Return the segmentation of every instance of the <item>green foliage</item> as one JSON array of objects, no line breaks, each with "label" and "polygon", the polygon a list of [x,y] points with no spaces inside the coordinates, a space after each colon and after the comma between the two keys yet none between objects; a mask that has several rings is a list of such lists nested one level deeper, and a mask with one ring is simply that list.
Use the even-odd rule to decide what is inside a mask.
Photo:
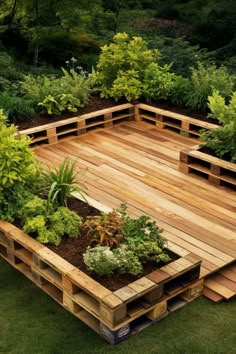
[{"label": "green foliage", "polygon": [[175,80],[175,74],[170,72],[170,66],[166,65],[162,67],[155,63],[151,63],[145,71],[144,80],[144,85],[143,89],[144,95],[147,101],[163,99],[168,99],[173,91]]},{"label": "green foliage", "polygon": [[128,216],[126,212],[126,206],[123,204],[121,207],[121,214],[123,222],[124,243],[127,245],[128,249],[132,251],[138,257],[141,262],[146,262],[151,260],[157,262],[161,261],[166,262],[170,260],[169,256],[165,253],[164,249],[166,245],[166,240],[161,236],[162,230],[157,226],[155,221],[151,221],[151,219],[147,216],[142,216],[137,219],[134,219]]},{"label": "green foliage", "polygon": [[75,112],[77,111],[79,106],[80,106],[80,100],[72,96],[72,94],[62,94],[57,96],[57,98],[55,98],[51,95],[46,96],[43,101],[37,105],[43,108],[44,108],[49,115],[60,115],[61,113],[66,111],[71,112]]},{"label": "green foliage", "polygon": [[[159,58],[159,54],[158,50],[149,50],[147,47],[147,43],[140,37],[129,38],[128,34],[124,33],[118,33],[113,38],[113,43],[106,45],[101,48],[102,52],[101,52],[97,66],[96,78],[97,84],[101,92],[101,97],[109,97],[113,96],[113,89],[116,93],[116,100],[120,97],[122,90],[122,85],[125,83],[126,88],[124,90],[125,97],[137,97],[140,87],[139,81],[143,82],[144,72],[150,63],[155,62]],[[132,83],[130,85],[124,81],[128,78],[127,77],[131,79]],[[123,80],[121,76],[125,77]]]},{"label": "green foliage", "polygon": [[11,56],[7,54],[7,52],[0,48],[0,69],[1,67],[0,74],[0,91],[7,90],[12,91],[12,90],[15,85],[15,83],[21,79],[23,75],[15,63],[15,62]]},{"label": "green foliage", "polygon": [[60,164],[58,168],[54,165],[49,171],[44,173],[44,187],[48,194],[48,200],[55,206],[59,205],[60,206],[67,206],[67,201],[68,197],[72,196],[73,193],[77,193],[86,201],[84,196],[86,187],[83,184],[80,179],[81,175],[82,176],[81,172],[76,172],[76,161],[73,161],[68,158],[66,158],[63,163]]},{"label": "green foliage", "polygon": [[16,136],[17,129],[14,125],[6,126],[6,118],[3,113],[3,110],[0,110],[0,218],[12,222],[19,214],[20,209],[24,202],[29,197],[29,186],[37,169],[33,154],[29,147],[29,139],[25,137]]},{"label": "green foliage", "polygon": [[7,116],[8,118],[8,122],[13,123],[20,122],[18,121],[26,120],[30,119],[34,117],[36,112],[33,106],[33,102],[30,100],[23,97],[18,97],[11,93],[6,91],[0,93],[0,107],[4,107],[4,112]]},{"label": "green foliage", "polygon": [[26,203],[23,210],[22,211],[22,216],[25,220],[29,218],[38,216],[39,215],[46,217],[47,215],[48,214],[53,212],[53,210],[52,206],[48,201],[37,196],[34,196],[33,198]]},{"label": "green foliage", "polygon": [[[140,98],[142,94],[142,84],[140,80],[139,79],[139,72],[134,69],[130,69],[125,72],[121,71],[118,73],[118,77],[114,80],[112,87],[112,89],[107,91],[107,94],[115,98],[116,102],[117,101],[123,97],[124,97],[129,101],[131,101]],[[104,94],[105,90],[103,93]]]},{"label": "green foliage", "polygon": [[91,245],[98,244],[102,246],[110,246],[108,247],[118,246],[122,240],[123,236],[122,226],[123,222],[120,216],[117,212],[113,211],[107,214],[105,213],[100,216],[88,217],[81,228],[87,233],[87,236],[90,240]]},{"label": "green foliage", "polygon": [[22,217],[24,221],[24,225],[23,230],[31,235],[36,237],[39,242],[44,243],[50,243],[56,245],[60,244],[64,235],[68,235],[70,238],[74,238],[78,237],[80,232],[81,220],[79,216],[65,207],[60,207],[55,212],[52,204],[47,201],[36,196],[26,203],[22,212]]},{"label": "green foliage", "polygon": [[21,85],[23,91],[30,100],[34,102],[35,105],[38,105],[46,109],[49,114],[59,114],[63,111],[75,112],[78,107],[84,106],[88,101],[91,83],[90,77],[87,78],[84,74],[79,74],[72,68],[69,72],[62,68],[63,76],[58,78],[52,75],[48,76],[43,75],[35,77],[31,75],[27,75]]},{"label": "green foliage", "polygon": [[191,83],[190,88],[187,94],[186,101],[186,105],[194,109],[207,109],[207,104],[208,96],[211,96],[214,90],[217,90],[225,98],[229,97],[233,90],[235,85],[235,76],[230,75],[226,68],[224,67],[217,68],[215,65],[205,66],[199,62],[197,69],[192,68]]},{"label": "green foliage", "polygon": [[149,35],[145,36],[151,48],[157,48],[160,50],[161,54],[159,62],[160,65],[171,65],[172,71],[178,75],[183,75],[181,76],[188,77],[191,73],[191,67],[196,67],[198,62],[205,63],[209,62],[213,56],[213,53],[209,52],[205,49],[200,49],[198,45],[192,45],[183,37],[171,38],[162,36],[158,33],[157,35]]},{"label": "green foliage", "polygon": [[133,252],[129,250],[124,246],[115,249],[111,249],[107,246],[101,246],[99,245],[93,248],[88,247],[84,255],[84,261],[89,270],[94,272],[101,276],[102,275],[117,273],[124,274],[123,273],[136,275],[142,272],[142,266],[138,259]]},{"label": "green foliage", "polygon": [[226,105],[225,100],[218,92],[214,92],[212,97],[209,97],[209,107],[212,113],[208,116],[218,119],[223,126],[213,130],[203,132],[201,135],[202,140],[206,142],[205,146],[209,147],[215,152],[218,157],[228,159],[233,162],[236,162],[236,92],[233,93],[228,105]]},{"label": "green foliage", "polygon": [[185,106],[188,93],[191,88],[191,85],[190,80],[181,76],[175,75],[173,86],[171,94],[169,98],[172,103],[182,106]]},{"label": "green foliage", "polygon": [[16,134],[17,130],[15,126],[13,125],[8,126],[5,124],[6,118],[3,114],[3,110],[0,110],[0,192],[5,189],[9,189],[18,184],[23,185],[30,179],[35,171],[35,162],[33,154],[29,147],[30,140],[26,137],[18,136]]},{"label": "green foliage", "polygon": [[23,209],[25,204],[32,198],[32,195],[30,191],[26,186],[22,187],[21,186],[17,184],[16,186],[11,187],[11,189],[5,189],[0,192],[0,219],[5,220],[9,222],[13,222],[17,218],[21,218],[22,212]]},{"label": "green foliage", "polygon": [[71,238],[76,238],[78,237],[80,228],[82,223],[81,219],[77,214],[65,207],[59,207],[56,212],[55,212],[51,215],[49,219],[50,223],[50,227],[58,234],[62,236],[67,235]]}]

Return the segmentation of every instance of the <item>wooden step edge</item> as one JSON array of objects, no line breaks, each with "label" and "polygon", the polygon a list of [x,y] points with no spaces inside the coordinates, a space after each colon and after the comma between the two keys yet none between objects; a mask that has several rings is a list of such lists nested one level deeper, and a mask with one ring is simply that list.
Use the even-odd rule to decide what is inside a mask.
[{"label": "wooden step edge", "polygon": [[218,303],[224,300],[224,297],[212,290],[206,286],[204,286],[203,289],[203,296],[204,296],[210,300],[216,303]]},{"label": "wooden step edge", "polygon": [[228,300],[236,295],[233,291],[215,281],[208,278],[208,279],[205,280],[205,286],[211,290],[222,296],[223,298]]}]

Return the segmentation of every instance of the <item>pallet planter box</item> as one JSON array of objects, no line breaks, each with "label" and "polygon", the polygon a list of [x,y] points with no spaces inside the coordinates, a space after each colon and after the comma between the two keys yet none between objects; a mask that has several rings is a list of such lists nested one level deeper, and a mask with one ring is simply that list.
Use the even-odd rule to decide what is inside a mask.
[{"label": "pallet planter box", "polygon": [[139,121],[142,120],[153,124],[161,129],[167,129],[188,137],[199,138],[201,129],[205,129],[206,130],[218,128],[218,125],[207,122],[170,111],[144,104],[136,104],[134,110],[135,108],[135,120]]},{"label": "pallet planter box", "polygon": [[[199,279],[201,260],[191,252],[141,278],[113,292],[103,286],[43,245],[13,225],[4,221],[0,221],[0,256],[22,273],[61,305],[107,340],[110,344],[115,344],[149,325],[158,321],[174,310],[201,295],[203,287],[203,279]],[[100,203],[94,201],[93,206],[105,208]],[[173,252],[173,245],[170,250]]]},{"label": "pallet planter box", "polygon": [[161,129],[167,129],[188,137],[199,138],[201,129],[213,129],[218,128],[218,125],[213,124],[173,112],[144,104],[139,104],[133,105],[128,103],[126,104],[120,105],[71,118],[24,130],[18,132],[21,135],[28,135],[31,139],[31,147],[44,144],[52,144],[56,143],[60,140],[72,136],[77,136],[88,132],[88,131],[100,128],[108,128],[118,123],[125,121],[134,120],[138,121],[142,120],[149,123],[153,124]]},{"label": "pallet planter box", "polygon": [[117,123],[121,122],[125,120],[133,120],[134,112],[133,105],[129,103],[120,105],[105,109],[93,112],[79,116],[43,125],[28,129],[23,130],[18,133],[21,135],[28,135],[31,139],[31,146],[42,144],[52,144],[57,143],[61,139],[65,138],[69,136],[77,136],[86,133],[92,129],[103,128],[107,128],[112,126]]},{"label": "pallet planter box", "polygon": [[180,162],[179,167],[181,172],[188,174],[192,174],[199,175],[207,179],[211,183],[217,186],[226,186],[235,190],[236,188],[236,164],[221,159],[210,155],[201,151],[201,147],[198,145],[191,148],[184,149],[180,153]]}]

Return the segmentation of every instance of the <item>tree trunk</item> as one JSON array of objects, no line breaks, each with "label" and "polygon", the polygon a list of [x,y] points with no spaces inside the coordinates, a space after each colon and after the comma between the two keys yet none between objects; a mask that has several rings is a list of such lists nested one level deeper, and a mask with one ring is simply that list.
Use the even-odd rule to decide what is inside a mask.
[{"label": "tree trunk", "polygon": [[10,30],[12,26],[12,24],[14,20],[17,10],[18,0],[13,0],[12,8],[11,11],[9,19],[8,28]]}]

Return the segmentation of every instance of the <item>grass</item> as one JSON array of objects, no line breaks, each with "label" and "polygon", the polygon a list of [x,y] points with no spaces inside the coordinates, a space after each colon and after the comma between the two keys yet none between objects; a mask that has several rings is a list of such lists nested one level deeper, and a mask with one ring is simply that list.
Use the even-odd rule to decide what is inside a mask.
[{"label": "grass", "polygon": [[27,279],[4,261],[0,259],[0,353],[15,354],[46,354],[103,353],[136,353],[149,354],[153,353],[170,354],[226,354],[235,353],[236,343],[236,297],[228,302],[217,304],[212,303],[204,298],[198,299],[168,316],[157,324],[147,328],[142,332],[114,347],[108,344],[89,328],[66,311]]}]

